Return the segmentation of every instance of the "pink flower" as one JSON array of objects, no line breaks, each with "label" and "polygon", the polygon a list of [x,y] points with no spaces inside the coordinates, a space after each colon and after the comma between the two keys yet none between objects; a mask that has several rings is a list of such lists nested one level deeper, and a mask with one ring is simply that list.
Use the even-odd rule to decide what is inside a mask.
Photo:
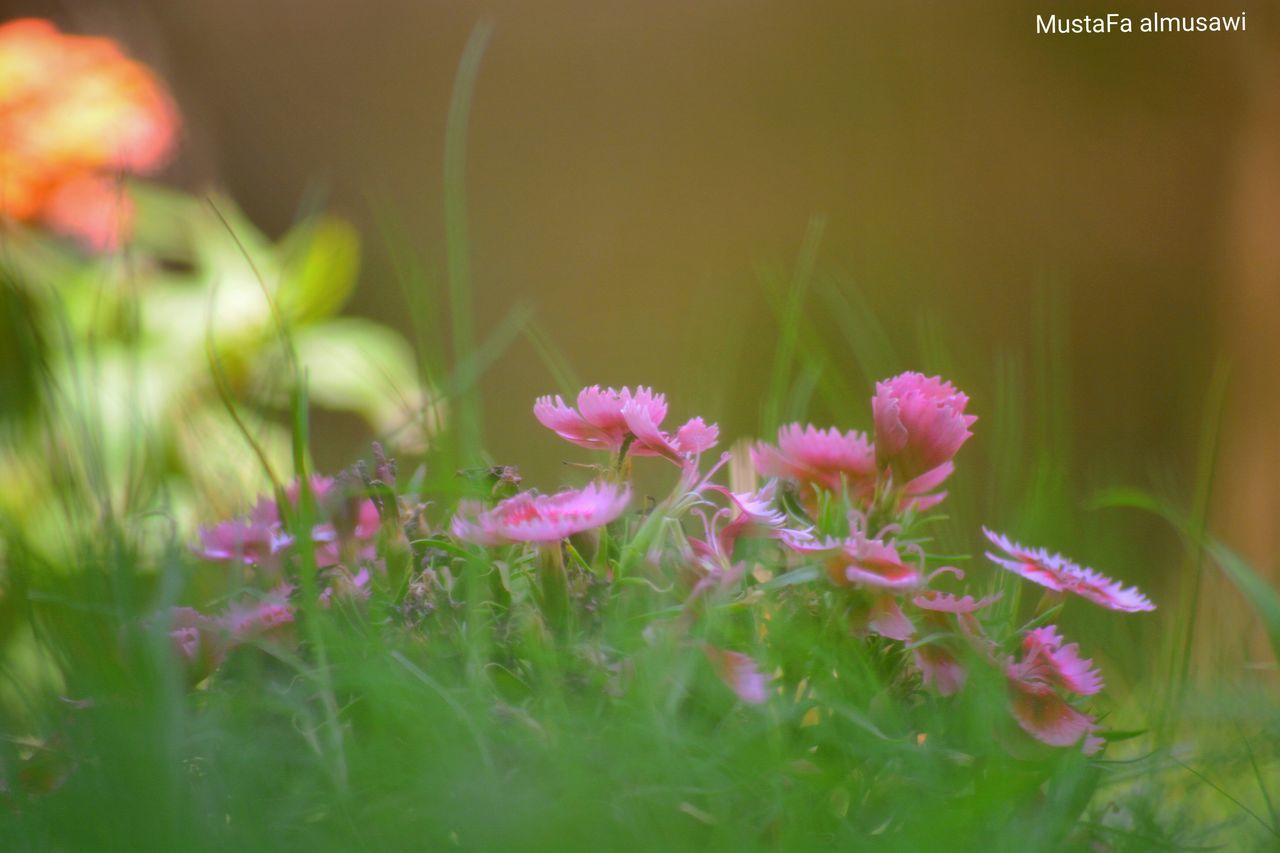
[{"label": "pink flower", "polygon": [[293,543],[293,538],[282,531],[275,503],[268,501],[259,501],[247,518],[224,521],[209,528],[201,527],[198,532],[199,544],[194,550],[202,558],[213,561],[241,561],[248,565],[263,565],[273,563],[278,555]]},{"label": "pink flower", "polygon": [[633,392],[627,386],[618,390],[591,385],[579,392],[576,409],[566,404],[561,396],[542,396],[535,401],[534,414],[540,422],[566,440],[583,447],[618,452],[631,441],[630,452],[634,455],[661,455],[681,463],[684,456],[700,453],[713,446],[718,438],[718,429],[714,424],[709,426],[700,418],[694,418],[678,429],[674,435],[663,433],[659,428],[667,413],[665,395],[654,393],[651,388],[640,386]]},{"label": "pink flower", "polygon": [[934,590],[930,590],[914,597],[913,602],[919,608],[941,613],[962,614],[971,614],[996,602],[1002,597],[1002,593],[998,593],[975,600],[971,595],[965,595],[958,597],[953,594]]},{"label": "pink flower", "polygon": [[986,555],[992,562],[1027,579],[1055,591],[1069,591],[1109,609],[1126,612],[1150,611],[1155,609],[1155,605],[1135,587],[1124,588],[1122,584],[1087,567],[1083,568],[1061,555],[1053,554],[1042,548],[1028,548],[1010,540],[1002,534],[983,528],[986,537],[1007,555],[1003,557],[988,551]]},{"label": "pink flower", "polygon": [[623,407],[623,415],[634,439],[629,452],[635,456],[661,456],[682,466],[688,458],[695,456],[715,445],[718,439],[718,425],[708,425],[699,417],[695,417],[679,428],[674,435],[662,432],[646,408],[633,403]]},{"label": "pink flower", "polygon": [[910,639],[915,633],[915,626],[903,612],[896,598],[891,595],[880,595],[873,600],[867,614],[867,625],[869,629],[882,636],[904,642]]},{"label": "pink flower", "polygon": [[554,542],[584,531],[608,524],[621,515],[630,500],[630,489],[607,483],[593,483],[580,490],[568,490],[549,496],[524,491],[487,510],[479,502],[462,501],[451,524],[451,532],[458,539],[489,546],[525,542]]},{"label": "pink flower", "polygon": [[[382,522],[376,503],[361,494],[344,495],[340,493],[333,478],[311,475],[310,485],[321,520],[312,526],[310,539],[316,545],[314,555],[317,566],[323,568],[339,564],[343,559],[345,547],[350,547],[346,555],[365,560],[376,557],[376,539]],[[210,528],[201,528],[196,553],[208,560],[221,561],[240,560],[250,565],[274,565],[279,555],[295,543],[295,538],[283,531],[280,511],[275,501],[261,498],[247,517],[222,522]],[[296,510],[300,499],[300,484],[296,481],[285,487],[286,497]]]},{"label": "pink flower", "polygon": [[258,600],[247,605],[241,604],[232,605],[219,621],[228,632],[233,643],[251,642],[260,638],[279,640],[288,636],[289,628],[294,621],[294,610],[288,599],[293,587],[284,583]]},{"label": "pink flower", "polygon": [[173,607],[170,612],[170,625],[169,636],[173,648],[183,665],[191,684],[197,684],[215,671],[225,658],[227,644],[217,620],[211,618],[190,607]]},{"label": "pink flower", "polygon": [[[1048,745],[1060,747],[1072,746],[1091,733],[1096,727],[1096,720],[1075,708],[1051,690],[1043,687],[1030,687],[1014,682],[1011,712],[1021,728],[1034,738]],[[1097,747],[1092,740],[1085,744],[1088,750],[1096,751]]]},{"label": "pink flower", "polygon": [[735,492],[718,485],[708,485],[705,490],[717,492],[728,499],[730,506],[719,510],[709,520],[704,516],[706,540],[690,540],[694,548],[709,556],[731,559],[736,541],[744,535],[777,538],[787,535],[803,537],[799,531],[784,531],[787,515],[776,507],[776,481],[771,481],[754,492]]},{"label": "pink flower", "polygon": [[[924,621],[929,633],[945,633],[953,630],[952,620],[958,626],[962,636],[981,653],[991,658],[994,652],[994,644],[988,639],[974,613],[1000,600],[1001,593],[977,599],[969,595],[960,596],[931,590],[914,597],[913,604],[925,612]],[[922,675],[924,684],[933,687],[943,696],[953,695],[962,688],[967,678],[967,671],[953,648],[953,642],[943,637],[913,648],[913,658]]]},{"label": "pink flower", "polygon": [[1051,685],[1079,695],[1094,695],[1104,687],[1100,674],[1093,666],[1092,660],[1080,658],[1078,643],[1063,644],[1063,638],[1058,634],[1055,626],[1050,625],[1030,631],[1023,639],[1024,658],[1022,662],[1011,665],[1010,676],[1025,683],[1041,683]]},{"label": "pink flower", "polygon": [[881,589],[902,590],[917,586],[922,579],[918,569],[903,562],[896,547],[877,539],[870,539],[856,532],[851,537],[842,540],[831,538],[822,541],[788,535],[784,541],[796,553],[815,555],[833,583],[843,586],[857,585]]},{"label": "pink flower", "polygon": [[746,655],[738,652],[723,650],[709,644],[703,644],[703,652],[721,679],[742,701],[752,704],[764,704],[768,698],[768,680],[759,670],[753,659]]},{"label": "pink flower", "polygon": [[929,643],[913,649],[913,659],[922,676],[923,685],[933,687],[942,697],[949,697],[959,692],[967,681],[967,671],[956,655],[946,645],[939,643]]},{"label": "pink flower", "polygon": [[798,483],[809,489],[819,488],[838,493],[846,481],[856,497],[869,497],[873,490],[877,473],[875,451],[864,433],[850,431],[842,434],[835,428],[820,430],[811,425],[803,427],[797,422],[779,428],[776,447],[760,441],[752,447],[750,453],[753,464],[761,475],[782,478]]},{"label": "pink flower", "polygon": [[363,567],[353,575],[338,565],[333,571],[331,583],[320,594],[318,598],[321,607],[326,608],[330,607],[335,597],[352,601],[367,600],[371,594],[371,576],[368,568]]},{"label": "pink flower", "polygon": [[1081,658],[1076,643],[1065,645],[1055,626],[1046,626],[1028,633],[1023,642],[1023,660],[1016,663],[1010,660],[1005,668],[1011,691],[1011,711],[1018,724],[1031,736],[1049,745],[1064,747],[1085,740],[1084,747],[1087,753],[1096,752],[1102,743],[1093,735],[1097,721],[1074,707],[1061,695],[1060,691],[1078,695],[1093,695],[1102,689],[1102,679],[1090,660]]},{"label": "pink flower", "polygon": [[875,426],[876,451],[879,464],[891,466],[899,482],[905,483],[932,472],[951,461],[959,449],[972,434],[969,428],[978,418],[963,413],[968,401],[967,396],[939,377],[926,377],[918,373],[908,372],[877,384],[872,403]]}]

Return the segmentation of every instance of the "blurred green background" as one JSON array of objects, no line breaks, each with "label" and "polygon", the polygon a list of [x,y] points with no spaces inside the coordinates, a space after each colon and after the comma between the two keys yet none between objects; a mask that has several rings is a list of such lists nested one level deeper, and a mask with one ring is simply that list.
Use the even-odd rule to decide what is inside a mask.
[{"label": "blurred green background", "polygon": [[[1249,13],[1249,31],[1236,35],[1036,36],[1034,13],[1098,13],[1090,3],[768,2],[516,2],[96,0],[92,2],[5,2],[6,15],[46,15],[68,30],[112,35],[169,81],[186,119],[186,143],[165,179],[187,189],[224,188],[267,233],[279,236],[314,199],[357,223],[365,239],[363,274],[349,310],[409,330],[409,312],[375,225],[378,214],[397,223],[433,277],[443,278],[442,148],[451,87],[464,42],[479,18],[495,24],[473,102],[467,168],[473,283],[482,336],[524,304],[584,382],[651,384],[670,393],[676,419],[697,413],[720,422],[726,438],[754,435],[776,340],[766,281],[785,282],[813,217],[825,222],[810,305],[835,354],[856,352],[859,336],[883,336],[897,354],[889,369],[944,369],[974,397],[973,412],[991,416],[1001,366],[1022,364],[1028,401],[1045,375],[1066,376],[1069,404],[1054,410],[1078,493],[1117,483],[1157,484],[1189,496],[1212,371],[1226,357],[1232,381],[1213,499],[1216,528],[1273,578],[1280,553],[1280,348],[1273,330],[1280,315],[1280,30],[1275,3],[1160,2],[1162,14]],[[526,340],[514,341],[482,379],[487,445],[495,461],[520,464],[530,485],[557,484],[564,448],[529,415],[534,396],[557,389],[552,373]],[[325,414],[313,428],[320,466],[335,470],[353,459],[369,435],[358,419]],[[1126,525],[1145,537],[1131,546],[1151,563],[1113,571],[1160,591],[1171,538],[1156,525]],[[1033,368],[1051,327],[1066,331],[1050,371]],[[986,421],[977,430],[971,462],[999,457]],[[847,305],[865,305],[883,329],[855,323]],[[1116,1],[1108,10],[1144,16],[1151,4]],[[982,491],[978,465],[965,472]],[[848,417],[814,408],[813,418]]]}]

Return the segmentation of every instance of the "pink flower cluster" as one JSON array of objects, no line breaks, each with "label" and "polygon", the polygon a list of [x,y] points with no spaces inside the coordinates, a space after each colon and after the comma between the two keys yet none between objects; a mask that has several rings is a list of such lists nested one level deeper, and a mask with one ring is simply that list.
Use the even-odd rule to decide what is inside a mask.
[{"label": "pink flower cluster", "polygon": [[[780,591],[815,581],[828,585],[829,596],[856,637],[903,644],[902,671],[943,698],[963,691],[975,665],[1008,683],[1010,720],[1033,738],[1057,748],[1079,744],[1090,754],[1102,747],[1096,719],[1080,704],[1103,688],[1098,670],[1050,624],[1013,634],[984,615],[1003,598],[943,588],[966,576],[952,565],[930,569],[921,512],[946,498],[940,488],[955,470],[955,456],[972,435],[967,396],[941,378],[906,373],[877,384],[872,402],[874,434],[791,423],[779,429],[776,444],[755,443],[748,455],[763,484],[739,492],[711,481],[733,455],[726,453],[704,473],[699,458],[718,440],[718,428],[695,416],[671,433],[661,429],[668,411],[665,397],[649,388],[585,388],[571,407],[559,396],[538,398],[533,411],[538,420],[570,443],[611,454],[610,464],[594,483],[550,494],[527,490],[493,503],[461,500],[446,527],[453,541],[483,548],[538,549],[538,560],[503,553],[505,564],[531,567],[542,588],[532,599],[559,638],[568,636],[569,580],[562,542],[612,525],[611,534],[574,542],[577,551],[598,562],[603,578],[612,577],[615,556],[634,545],[633,530],[648,529],[642,548],[654,572],[673,565],[684,601],[673,624],[687,633],[712,601],[748,594],[739,602],[761,600],[749,587],[761,574],[781,580]],[[366,597],[383,520],[374,501],[362,494],[347,497],[332,479],[310,481],[322,518],[307,531],[321,567],[332,569],[319,603],[326,607],[335,595]],[[234,607],[216,620],[185,609],[175,612],[172,639],[180,655],[194,673],[210,672],[233,643],[278,632],[294,620],[286,586],[248,607]],[[1131,612],[1155,609],[1143,593],[1044,549],[1026,547],[984,527],[993,563],[1058,594],[1071,593],[1108,609]],[[246,517],[201,530],[197,552],[208,560],[241,562],[277,577],[296,547],[296,530],[287,530],[276,502],[260,501]],[[745,704],[763,704],[782,692],[752,657],[702,640],[700,648],[714,672]],[[626,515],[632,496],[630,459],[659,456],[681,468],[676,489],[633,526]],[[294,516],[299,503],[297,485],[285,490]],[[423,557],[422,576],[438,577]]]},{"label": "pink flower cluster", "polygon": [[451,532],[455,538],[472,543],[491,546],[519,543],[551,543],[612,522],[624,511],[630,499],[630,488],[607,483],[593,483],[580,490],[568,490],[552,495],[523,492],[505,500],[488,510],[476,501],[465,501],[461,503],[451,525]]},{"label": "pink flower cluster", "polygon": [[540,397],[535,403],[534,414],[540,422],[566,440],[585,448],[606,450],[616,454],[628,453],[632,456],[661,456],[681,465],[714,446],[718,439],[718,427],[714,424],[708,425],[699,417],[692,418],[672,433],[662,432],[661,425],[667,414],[667,403],[664,395],[642,385],[633,392],[627,386],[618,390],[591,385],[578,393],[576,409],[566,404],[560,395]]},{"label": "pink flower cluster", "polygon": [[[1094,719],[1071,703],[1100,691],[1101,678],[1074,644],[1065,644],[1054,625],[1036,629],[1022,638],[1023,659],[1002,656],[999,643],[990,637],[977,615],[1000,599],[1000,593],[979,598],[931,589],[935,577],[964,574],[949,566],[926,575],[920,545],[895,541],[907,510],[925,510],[945,499],[938,489],[954,471],[954,456],[971,436],[975,417],[966,413],[968,397],[940,378],[907,373],[877,384],[872,401],[874,440],[861,432],[788,424],[779,429],[776,446],[757,442],[750,454],[758,473],[790,482],[808,513],[816,513],[820,493],[847,502],[849,521],[847,535],[817,537],[808,528],[785,533],[779,538],[791,552],[818,569],[835,586],[852,590],[856,631],[910,644],[912,658],[924,684],[946,697],[959,692],[965,684],[969,660],[1001,668],[1010,682],[1010,713],[1024,731],[1044,743],[1063,747],[1083,741],[1086,753],[1101,748]],[[1006,556],[987,553],[993,562],[1051,590],[1073,593],[1109,609],[1130,612],[1155,609],[1149,599],[1137,590],[1041,549],[1026,548],[984,528],[984,533]],[[775,530],[787,523],[776,519]]]},{"label": "pink flower cluster", "polygon": [[[1001,598],[1000,593],[979,597],[933,588],[938,577],[965,577],[956,567],[925,571],[926,556],[916,538],[899,541],[903,526],[912,524],[914,515],[946,498],[940,488],[955,470],[954,457],[971,436],[976,417],[966,413],[968,397],[942,378],[906,373],[877,384],[872,402],[874,434],[792,423],[779,428],[776,445],[760,442],[749,449],[757,474],[770,479],[756,491],[735,492],[710,482],[719,464],[704,476],[696,474],[698,455],[714,446],[718,429],[695,417],[670,434],[660,429],[668,411],[665,397],[649,388],[584,388],[573,408],[559,396],[538,398],[533,411],[540,422],[574,445],[612,453],[615,475],[626,476],[628,456],[663,456],[685,470],[677,490],[686,494],[669,505],[674,515],[684,506],[701,520],[701,533],[686,535],[691,578],[686,610],[704,596],[739,585],[747,568],[735,552],[742,538],[772,539],[800,565],[816,566],[819,576],[848,593],[856,632],[907,644],[923,685],[946,697],[963,690],[970,666],[977,662],[1002,671],[1010,684],[1010,716],[1031,736],[1057,747],[1083,742],[1087,752],[1101,747],[1095,720],[1074,703],[1101,690],[1101,680],[1075,644],[1065,644],[1053,625],[1036,629],[1021,638],[1022,659],[1004,654],[979,617]],[[551,544],[618,520],[629,503],[630,488],[607,481],[552,495],[522,492],[489,508],[472,500],[461,503],[449,528],[456,539],[485,546]],[[1106,607],[1127,612],[1154,607],[1140,592],[1043,550],[1025,548],[987,530],[987,537],[1008,556],[988,555],[996,564],[1055,591],[1071,592]],[[769,681],[749,656],[704,643],[703,652],[723,681],[746,703],[767,702]],[[842,501],[848,521],[843,531],[819,530],[819,506]],[[789,484],[805,512],[796,517],[780,498],[779,483]]]},{"label": "pink flower cluster", "polygon": [[289,639],[294,618],[294,609],[289,599],[293,589],[288,585],[283,584],[254,601],[234,604],[217,616],[209,616],[191,607],[174,607],[169,612],[169,639],[176,655],[192,684],[200,682],[217,670],[231,650],[238,646],[265,640],[279,642]]},{"label": "pink flower cluster", "polygon": [[[360,559],[376,558],[376,540],[381,524],[378,508],[370,498],[343,496],[332,478],[313,475],[309,482],[313,497],[324,519],[312,526],[310,533],[316,565],[322,568],[338,565],[342,560],[344,546],[353,549]],[[296,543],[294,536],[285,531],[279,507],[275,501],[263,498],[259,500],[246,516],[199,529],[196,553],[205,559],[219,562],[238,561],[251,566],[276,569]],[[299,506],[300,486],[295,481],[284,490],[294,512]]]},{"label": "pink flower cluster", "polygon": [[880,495],[891,494],[896,506],[922,511],[942,501],[946,494],[935,492],[954,470],[953,457],[970,436],[977,417],[965,414],[968,397],[940,378],[909,372],[877,384],[872,402],[875,430],[873,443],[864,432],[821,429],[794,423],[779,428],[776,446],[758,442],[752,449],[752,461],[761,475],[781,478],[797,484],[805,501],[811,505],[817,489],[836,494],[846,490],[854,504],[867,509]]},{"label": "pink flower cluster", "polygon": [[[291,639],[290,627],[294,621],[296,585],[289,579],[297,538],[287,530],[277,502],[261,497],[246,516],[199,528],[194,554],[213,563],[238,563],[254,569],[253,578],[272,588],[229,606],[220,615],[210,616],[186,606],[171,609],[169,637],[193,684],[215,672],[232,648],[264,639],[282,642]],[[320,518],[309,530],[316,567],[322,571],[323,586],[316,601],[321,608],[330,607],[335,599],[364,600],[370,596],[372,576],[369,569],[378,565],[376,544],[382,520],[377,505],[367,497],[345,494],[335,479],[314,475],[308,481]],[[301,501],[301,485],[296,481],[283,489],[292,513],[297,514]]]}]

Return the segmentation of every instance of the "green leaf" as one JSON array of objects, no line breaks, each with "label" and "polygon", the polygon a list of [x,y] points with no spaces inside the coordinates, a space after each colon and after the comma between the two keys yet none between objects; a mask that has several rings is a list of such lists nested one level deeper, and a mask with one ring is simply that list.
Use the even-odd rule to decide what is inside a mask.
[{"label": "green leaf", "polygon": [[298,226],[286,236],[279,249],[283,272],[276,298],[283,314],[292,319],[304,323],[323,319],[337,314],[346,302],[355,286],[360,264],[360,245],[356,230],[346,222],[332,217],[322,217]]},{"label": "green leaf", "polygon": [[1142,490],[1118,488],[1101,493],[1093,502],[1096,507],[1124,507],[1144,510],[1164,518],[1189,541],[1203,549],[1236,587],[1263,622],[1275,657],[1280,662],[1280,593],[1231,549],[1219,540],[1208,534],[1198,534],[1194,525],[1170,507]]},{"label": "green leaf", "polygon": [[415,358],[411,347],[397,332],[370,321],[356,318],[342,318],[297,329],[294,336],[299,363],[308,374],[311,398],[317,403],[329,408],[359,413],[380,434],[394,433],[407,425],[424,423],[427,396],[418,378]]}]

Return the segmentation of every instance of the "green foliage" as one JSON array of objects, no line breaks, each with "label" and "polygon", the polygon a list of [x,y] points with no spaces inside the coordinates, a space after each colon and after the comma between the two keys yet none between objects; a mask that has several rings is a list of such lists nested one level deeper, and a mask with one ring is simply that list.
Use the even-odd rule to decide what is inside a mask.
[{"label": "green foliage", "polygon": [[[421,448],[437,415],[409,344],[394,331],[369,321],[337,317],[357,285],[359,241],[351,225],[322,215],[302,221],[276,243],[256,229],[227,198],[203,200],[145,184],[130,187],[137,209],[137,233],[127,252],[117,256],[86,256],[46,236],[18,233],[7,243],[0,296],[0,336],[6,349],[0,391],[8,427],[0,443],[0,508],[47,533],[36,541],[50,543],[69,503],[65,492],[92,483],[101,501],[119,511],[140,498],[141,483],[166,492],[167,510],[189,521],[197,498],[220,513],[232,509],[218,501],[254,492],[266,483],[260,461],[243,453],[245,428],[275,468],[286,468],[290,431],[283,421],[292,367],[281,333],[295,337],[300,369],[310,376],[318,405],[355,414],[393,447]],[[221,397],[237,399],[239,424],[229,416]],[[58,456],[66,471],[41,463]]]}]

